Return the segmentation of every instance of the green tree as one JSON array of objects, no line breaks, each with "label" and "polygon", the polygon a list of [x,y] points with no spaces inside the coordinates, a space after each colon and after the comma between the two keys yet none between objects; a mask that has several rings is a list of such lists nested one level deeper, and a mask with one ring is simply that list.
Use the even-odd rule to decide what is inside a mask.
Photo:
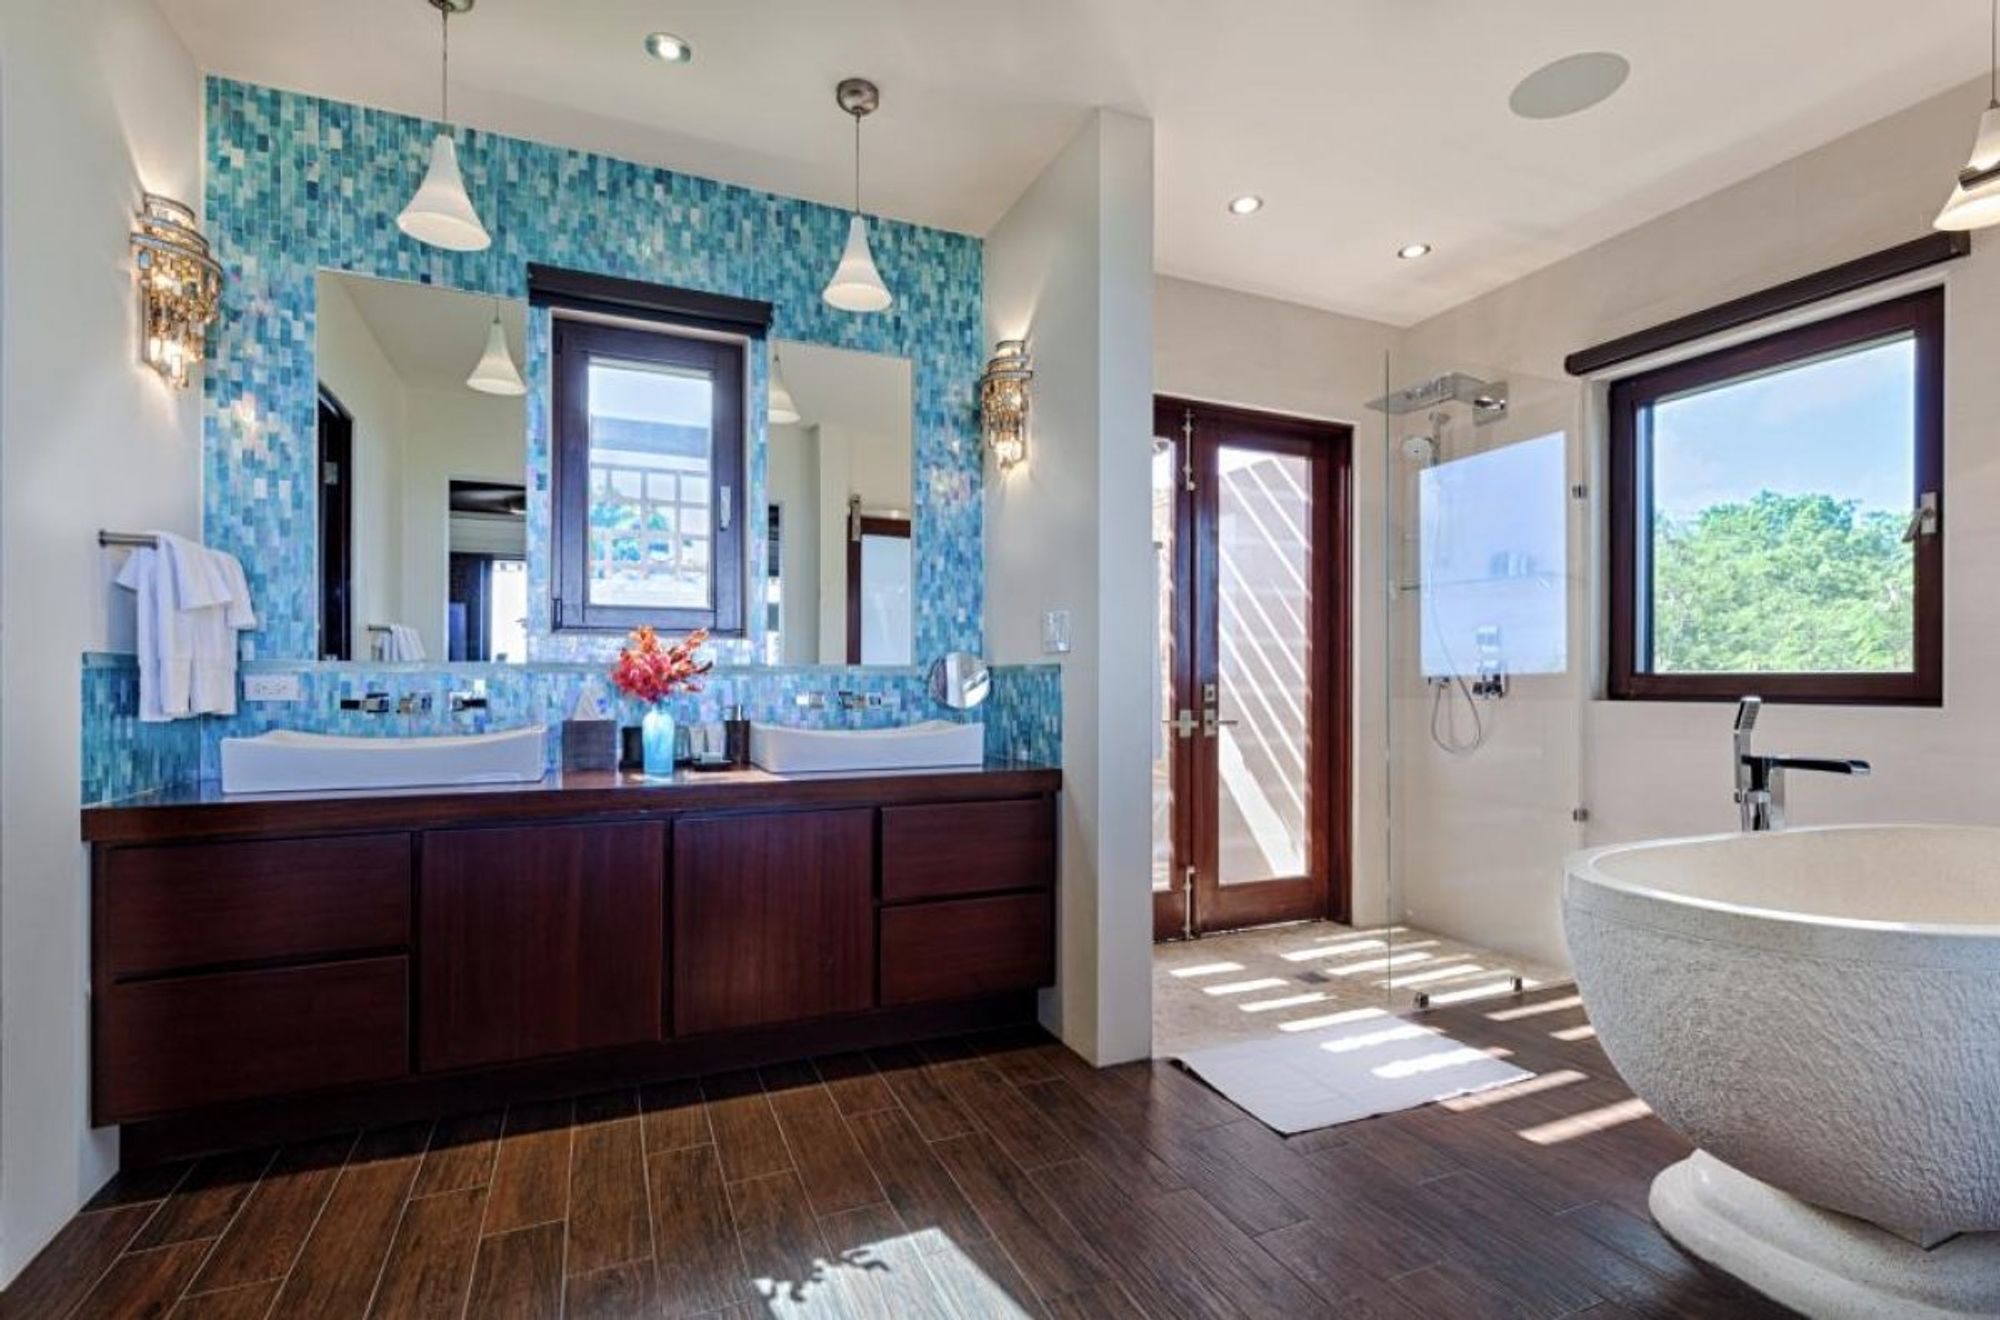
[{"label": "green tree", "polygon": [[1653,540],[1654,665],[1658,672],[1903,672],[1913,667],[1913,559],[1898,517],[1824,494],[1780,495],[1766,490],[1747,502],[1714,505],[1687,519],[1656,518]]}]

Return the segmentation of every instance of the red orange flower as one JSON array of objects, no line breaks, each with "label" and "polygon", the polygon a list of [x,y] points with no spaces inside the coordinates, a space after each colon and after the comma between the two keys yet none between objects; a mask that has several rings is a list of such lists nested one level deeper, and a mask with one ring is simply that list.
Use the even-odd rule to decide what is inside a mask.
[{"label": "red orange flower", "polygon": [[644,702],[655,703],[678,692],[698,692],[702,690],[701,678],[711,670],[714,662],[695,658],[709,637],[706,629],[696,629],[680,642],[665,646],[652,626],[642,626],[630,633],[630,644],[622,649],[610,675],[612,682],[622,691]]}]

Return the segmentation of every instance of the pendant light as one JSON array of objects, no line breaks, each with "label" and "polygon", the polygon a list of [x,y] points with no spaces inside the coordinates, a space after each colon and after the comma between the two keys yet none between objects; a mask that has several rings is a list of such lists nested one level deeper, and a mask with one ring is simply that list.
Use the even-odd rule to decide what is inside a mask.
[{"label": "pendant light", "polygon": [[1981,118],[1977,139],[1970,159],[1945,206],[1934,223],[1938,230],[1965,231],[1979,229],[2000,223],[2000,0],[1994,0],[1990,16],[1992,51],[1989,105]]},{"label": "pendant light", "polygon": [[879,88],[868,80],[848,77],[836,87],[836,102],[854,118],[854,207],[843,252],[834,275],[822,294],[825,302],[839,309],[870,314],[888,309],[895,301],[877,269],[869,244],[866,223],[861,211],[860,166],[860,121],[879,107]]},{"label": "pendant light", "polygon": [[510,351],[496,299],[494,318],[490,326],[484,352],[466,380],[466,385],[473,390],[493,395],[518,396],[526,394],[526,386]]},{"label": "pendant light", "polygon": [[449,18],[470,11],[475,0],[424,0],[441,14],[441,130],[433,140],[428,168],[417,192],[396,219],[398,228],[419,241],[452,251],[479,251],[490,247],[491,237],[482,224],[465,189],[449,124],[448,77],[449,50],[448,46]]},{"label": "pendant light", "polygon": [[773,425],[791,425],[800,422],[802,417],[784,378],[778,353],[773,348],[771,356],[771,367],[768,394],[768,422]]}]

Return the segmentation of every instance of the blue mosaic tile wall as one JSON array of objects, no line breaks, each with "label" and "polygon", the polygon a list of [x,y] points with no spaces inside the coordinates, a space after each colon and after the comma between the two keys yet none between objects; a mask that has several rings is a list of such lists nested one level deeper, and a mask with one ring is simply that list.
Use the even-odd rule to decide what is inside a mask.
[{"label": "blue mosaic tile wall", "polygon": [[134,656],[85,654],[81,674],[82,748],[82,802],[86,804],[130,797],[196,779],[200,774],[204,739],[200,721],[184,720],[165,723],[142,723],[139,719],[139,672]]},{"label": "blue mosaic tile wall", "polygon": [[[92,654],[83,661],[83,800],[86,804],[131,797],[168,786],[219,776],[219,741],[281,728],[365,736],[411,736],[477,732],[545,722],[551,730],[545,761],[552,768],[560,762],[558,724],[574,709],[579,692],[592,683],[608,693],[598,664],[476,665],[453,666],[324,664],[310,661],[258,661],[246,666],[249,672],[295,672],[301,677],[302,701],[287,703],[242,703],[237,715],[150,725],[138,722],[138,671],[133,656]],[[962,716],[932,702],[923,675],[914,670],[871,668],[736,668],[715,670],[703,692],[673,700],[674,714],[682,721],[716,722],[735,704],[754,720],[822,728],[885,727],[933,718],[967,718],[985,723],[988,760],[1052,766],[1061,763],[1060,671],[1053,665],[995,667],[993,694],[985,706]],[[375,692],[430,696],[430,710],[409,716],[341,711],[339,700]],[[449,694],[475,690],[488,699],[486,709],[451,714]],[[880,704],[842,711],[834,698],[839,691],[863,693]],[[636,724],[643,711],[638,703],[618,696],[615,714],[622,724]],[[801,694],[820,694],[823,708],[800,707]]]},{"label": "blue mosaic tile wall", "polygon": [[[983,567],[976,381],[982,365],[982,246],[977,238],[918,226],[871,220],[873,252],[898,301],[890,312],[864,316],[828,308],[819,295],[844,240],[847,212],[644,165],[482,132],[459,131],[459,157],[469,190],[495,241],[484,253],[449,253],[408,240],[392,222],[422,175],[435,122],[213,77],[208,81],[206,226],[229,281],[205,379],[204,536],[244,561],[263,624],[244,644],[250,657],[309,658],[317,654],[314,447],[315,272],[323,267],[520,299],[529,261],[770,301],[776,337],[907,357],[913,361],[918,656],[982,647]],[[532,317],[528,344],[532,659],[602,658],[616,640],[548,632],[547,316]],[[765,542],[763,354],[752,353],[751,582],[760,581]],[[747,660],[748,643],[733,643],[724,655]]]}]

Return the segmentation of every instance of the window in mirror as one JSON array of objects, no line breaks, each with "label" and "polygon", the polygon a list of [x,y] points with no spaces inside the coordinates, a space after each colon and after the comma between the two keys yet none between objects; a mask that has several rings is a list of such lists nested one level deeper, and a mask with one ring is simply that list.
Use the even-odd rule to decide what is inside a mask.
[{"label": "window in mirror", "polygon": [[676,631],[704,627],[723,636],[743,634],[742,532],[744,429],[744,346],[740,341],[696,337],[669,331],[613,326],[559,317],[555,323],[556,625],[559,629],[621,630],[645,623]]}]

